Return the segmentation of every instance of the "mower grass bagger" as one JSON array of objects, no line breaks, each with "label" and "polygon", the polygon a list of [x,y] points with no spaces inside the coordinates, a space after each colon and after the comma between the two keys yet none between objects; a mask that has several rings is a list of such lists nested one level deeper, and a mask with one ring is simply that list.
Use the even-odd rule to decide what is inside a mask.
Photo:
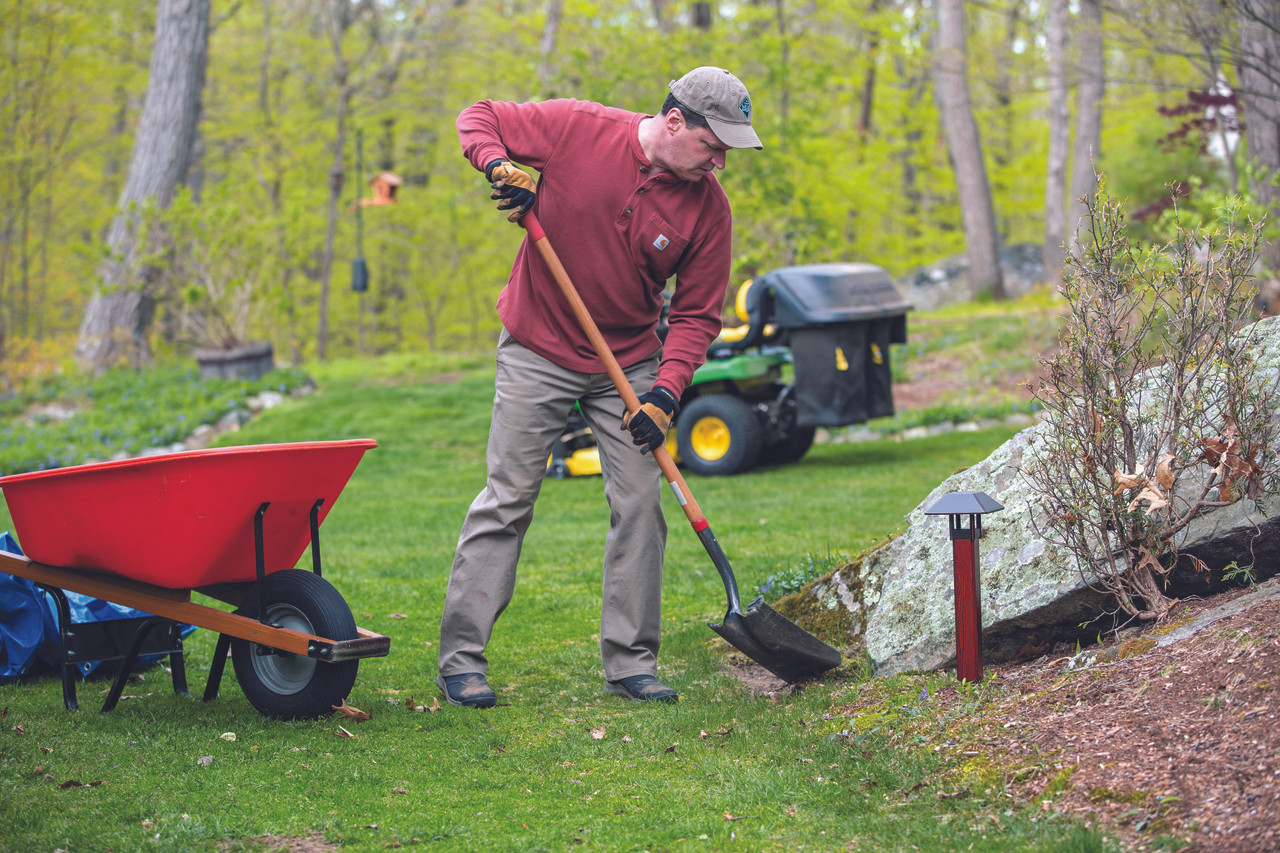
[{"label": "mower grass bagger", "polygon": [[[742,285],[736,294],[735,311],[742,324],[727,329],[708,347],[708,356],[681,397],[681,410],[668,435],[668,449],[677,462],[700,476],[733,475],[761,466],[789,464],[800,460],[812,445],[817,427],[847,426],[894,414],[891,385],[890,344],[906,343],[906,314],[914,307],[900,296],[887,273],[878,266],[854,263],[830,263],[780,268]],[[557,478],[601,473],[592,431],[575,408],[549,460],[550,473]],[[784,376],[784,366],[792,365],[790,384]]]}]

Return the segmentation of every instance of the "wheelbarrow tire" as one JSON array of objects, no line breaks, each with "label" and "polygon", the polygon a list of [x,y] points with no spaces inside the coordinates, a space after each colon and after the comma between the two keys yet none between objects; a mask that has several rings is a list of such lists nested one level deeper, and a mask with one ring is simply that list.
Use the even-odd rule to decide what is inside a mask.
[{"label": "wheelbarrow tire", "polygon": [[[238,682],[251,704],[264,715],[283,720],[315,719],[327,716],[348,697],[357,675],[358,660],[331,663],[300,655],[269,651],[267,646],[236,638],[231,645],[232,659]],[[338,641],[357,638],[357,628],[349,606],[330,582],[310,571],[291,569],[269,573],[255,591],[251,589],[237,613],[258,619],[258,606],[265,608],[265,623]]]}]

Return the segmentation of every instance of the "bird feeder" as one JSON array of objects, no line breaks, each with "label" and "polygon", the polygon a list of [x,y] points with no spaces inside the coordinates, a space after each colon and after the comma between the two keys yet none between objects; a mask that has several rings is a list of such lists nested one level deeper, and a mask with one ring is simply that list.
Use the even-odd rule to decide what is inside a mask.
[{"label": "bird feeder", "polygon": [[360,199],[359,206],[377,206],[390,205],[398,203],[396,196],[397,189],[403,184],[403,179],[392,172],[384,171],[373,177],[370,182],[373,192],[373,197]]},{"label": "bird feeder", "polygon": [[962,680],[977,682],[981,680],[983,671],[978,540],[982,537],[981,515],[1001,510],[1003,506],[983,492],[955,492],[943,496],[925,511],[925,515],[948,515],[949,531],[953,547],[954,597],[955,608],[957,675]]}]

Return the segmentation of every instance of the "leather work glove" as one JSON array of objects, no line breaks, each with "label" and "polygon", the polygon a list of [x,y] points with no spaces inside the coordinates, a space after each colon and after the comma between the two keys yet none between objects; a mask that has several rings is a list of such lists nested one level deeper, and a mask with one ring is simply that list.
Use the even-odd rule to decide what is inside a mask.
[{"label": "leather work glove", "polygon": [[622,422],[622,429],[631,431],[633,444],[641,448],[641,454],[655,450],[664,443],[673,418],[679,413],[679,403],[674,393],[661,386],[656,386],[652,389],[639,397],[640,408],[635,412],[625,415]]},{"label": "leather work glove", "polygon": [[536,183],[531,176],[504,159],[495,159],[486,166],[485,173],[493,189],[491,199],[499,200],[498,210],[511,210],[507,218],[512,222],[518,222],[533,206],[536,196]]}]

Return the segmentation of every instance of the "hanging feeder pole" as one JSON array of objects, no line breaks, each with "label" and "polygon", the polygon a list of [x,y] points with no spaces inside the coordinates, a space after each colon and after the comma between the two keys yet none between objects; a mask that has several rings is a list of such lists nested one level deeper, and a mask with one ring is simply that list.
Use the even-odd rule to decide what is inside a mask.
[{"label": "hanging feeder pole", "polygon": [[353,291],[362,294],[367,291],[369,278],[367,265],[363,253],[363,229],[362,208],[360,201],[359,194],[363,185],[363,162],[362,129],[357,128],[356,132],[357,196],[355,208],[356,226],[356,256],[352,263],[352,272],[351,287]]}]

